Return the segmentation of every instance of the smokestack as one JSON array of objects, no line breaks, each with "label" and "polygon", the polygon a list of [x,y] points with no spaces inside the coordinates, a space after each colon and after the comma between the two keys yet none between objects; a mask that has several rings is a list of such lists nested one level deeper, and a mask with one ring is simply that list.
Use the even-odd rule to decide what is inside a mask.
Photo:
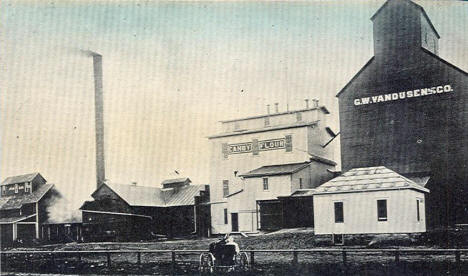
[{"label": "smokestack", "polygon": [[267,104],[267,114],[270,114],[270,106],[271,105]]},{"label": "smokestack", "polygon": [[275,112],[278,113],[279,113],[279,108],[278,107],[279,103],[275,103]]},{"label": "smokestack", "polygon": [[105,182],[105,169],[104,146],[104,129],[103,106],[103,83],[102,60],[102,56],[96,53],[92,53],[93,61],[94,75],[95,97],[95,117],[96,151],[96,165],[97,189]]},{"label": "smokestack", "polygon": [[309,109],[309,99],[305,99],[306,109]]}]

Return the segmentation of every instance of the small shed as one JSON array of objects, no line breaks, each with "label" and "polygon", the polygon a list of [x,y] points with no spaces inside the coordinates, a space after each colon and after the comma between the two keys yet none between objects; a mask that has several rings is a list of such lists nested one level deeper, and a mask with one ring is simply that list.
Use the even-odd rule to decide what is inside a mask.
[{"label": "small shed", "polygon": [[425,193],[429,193],[429,190],[409,179],[383,166],[378,167],[358,168],[352,169],[342,175],[331,180],[316,188],[314,195],[314,218],[316,234],[366,234],[389,233],[414,233],[426,231],[425,207]]}]

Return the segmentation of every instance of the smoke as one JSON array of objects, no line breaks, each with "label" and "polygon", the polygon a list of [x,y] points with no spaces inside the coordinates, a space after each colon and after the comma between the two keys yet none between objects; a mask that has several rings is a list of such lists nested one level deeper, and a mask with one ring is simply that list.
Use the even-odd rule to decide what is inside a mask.
[{"label": "smoke", "polygon": [[48,222],[53,223],[66,223],[81,222],[82,218],[80,210],[73,208],[71,203],[60,195],[61,194],[56,193],[46,202],[47,206],[46,210],[48,214]]}]

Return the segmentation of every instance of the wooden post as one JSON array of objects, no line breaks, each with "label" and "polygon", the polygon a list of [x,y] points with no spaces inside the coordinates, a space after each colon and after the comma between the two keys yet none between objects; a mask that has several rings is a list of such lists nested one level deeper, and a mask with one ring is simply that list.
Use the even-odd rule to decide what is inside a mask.
[{"label": "wooden post", "polygon": [[3,267],[2,265],[3,269],[7,269],[8,267],[7,261],[8,257],[8,254],[4,253],[5,254],[0,253],[2,257],[2,261]]},{"label": "wooden post", "polygon": [[456,268],[458,273],[461,272],[461,255],[459,250],[456,250],[455,253]]},{"label": "wooden post", "polygon": [[77,260],[81,262],[82,260],[82,258],[81,253],[78,253],[77,256]]},{"label": "wooden post", "polygon": [[398,249],[396,249],[395,254],[395,263],[398,264],[399,264],[400,258],[400,253]]},{"label": "wooden post", "polygon": [[298,253],[297,251],[293,251],[293,265],[296,266],[298,265]]},{"label": "wooden post", "polygon": [[172,275],[175,275],[175,266],[176,256],[175,251],[172,251],[171,254],[171,262],[172,260],[171,265]]},{"label": "wooden post", "polygon": [[141,265],[141,252],[137,252],[137,264],[140,265]]},{"label": "wooden post", "polygon": [[343,263],[346,267],[347,263],[347,257],[346,252],[343,248],[342,255]]},{"label": "wooden post", "polygon": [[255,264],[254,257],[254,251],[251,251],[250,254],[250,265],[252,272],[254,269],[254,262]]},{"label": "wooden post", "polygon": [[107,267],[110,268],[112,264],[111,263],[111,254],[108,252],[106,253],[107,257]]}]

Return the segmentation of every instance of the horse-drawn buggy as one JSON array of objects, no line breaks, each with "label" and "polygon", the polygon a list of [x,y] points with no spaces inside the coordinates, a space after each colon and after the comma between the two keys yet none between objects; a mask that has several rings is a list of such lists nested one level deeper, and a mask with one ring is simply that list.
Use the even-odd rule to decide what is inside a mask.
[{"label": "horse-drawn buggy", "polygon": [[248,257],[245,252],[240,252],[239,247],[233,240],[233,238],[226,235],[224,238],[217,242],[214,242],[210,244],[209,252],[205,252],[200,255],[200,266],[199,268],[201,273],[212,273],[217,272],[221,273],[238,272],[249,271],[249,266]]}]

